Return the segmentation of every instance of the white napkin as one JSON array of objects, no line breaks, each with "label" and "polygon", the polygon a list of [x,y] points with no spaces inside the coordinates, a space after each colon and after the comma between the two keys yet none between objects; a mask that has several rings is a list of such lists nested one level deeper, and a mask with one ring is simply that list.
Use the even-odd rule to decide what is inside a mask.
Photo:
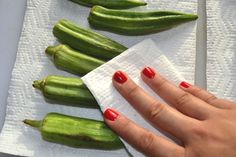
[{"label": "white napkin", "polygon": [[[46,46],[58,44],[52,34],[52,28],[55,23],[62,18],[69,19],[84,27],[89,27],[87,20],[89,14],[90,8],[84,7],[73,3],[67,0],[28,0],[26,12],[15,65],[13,70],[12,77],[9,89],[9,94],[7,102],[7,108],[4,126],[0,135],[0,152],[8,153],[17,155],[28,156],[54,156],[58,157],[63,156],[79,156],[84,157],[103,156],[128,156],[124,150],[116,151],[103,151],[83,149],[76,149],[46,142],[41,139],[39,132],[23,124],[22,120],[26,118],[35,119],[41,119],[49,112],[57,112],[77,116],[98,119],[102,119],[99,110],[87,109],[63,106],[55,104],[50,104],[44,100],[42,94],[38,91],[32,88],[31,84],[35,80],[43,78],[50,74],[53,74],[77,77],[56,69],[51,61],[44,53]],[[195,28],[195,22],[189,22],[167,31],[150,35],[140,36],[129,36],[119,35],[103,31],[97,31],[129,47],[147,38],[152,38],[158,45],[160,50],[165,54],[181,73],[187,79],[191,82],[193,81],[195,54],[196,33]],[[190,13],[196,13],[197,4],[197,0],[147,0],[149,6],[135,8],[135,10],[151,10],[155,9],[183,11]]]},{"label": "white napkin", "polygon": [[207,0],[207,32],[208,36],[207,41],[207,48],[208,52],[207,63],[207,79],[208,89],[215,94],[220,97],[230,99],[236,101],[236,58],[236,19],[235,21],[236,13],[236,0]]},{"label": "white napkin", "polygon": [[[112,81],[111,79],[113,75],[117,70],[121,70],[125,72],[140,86],[151,95],[155,97],[159,100],[162,99],[154,93],[147,85],[145,85],[140,77],[140,71],[146,66],[155,67],[157,71],[176,84],[183,80],[184,80],[169,61],[163,54],[155,44],[152,40],[146,40],[129,49],[117,57],[105,64],[101,66],[84,76],[82,79],[94,96],[99,104],[103,112],[106,109],[110,107],[117,110],[138,124],[147,129],[154,132],[159,135],[166,136],[154,128],[141,117],[129,104],[115,89],[112,85]],[[129,151],[133,156],[138,157],[144,156],[135,150],[128,144],[124,142]]]}]

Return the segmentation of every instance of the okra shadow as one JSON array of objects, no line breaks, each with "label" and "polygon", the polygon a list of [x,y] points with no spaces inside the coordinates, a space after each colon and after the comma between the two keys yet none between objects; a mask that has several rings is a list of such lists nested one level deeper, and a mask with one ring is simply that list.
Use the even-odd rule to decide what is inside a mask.
[{"label": "okra shadow", "polygon": [[112,33],[114,33],[118,35],[129,36],[133,37],[142,36],[151,35],[166,31],[176,27],[177,27],[179,26],[175,26],[167,28],[161,30],[153,31],[154,30],[146,31],[144,32],[140,31],[136,34],[129,33],[128,31],[124,31],[124,32],[119,30],[118,32],[116,29],[113,29],[105,27],[99,26],[95,26],[90,24],[89,27],[92,29],[102,31],[106,31]]},{"label": "okra shadow", "polygon": [[59,20],[63,19],[67,19],[75,22],[78,23],[83,26],[88,26],[87,18],[90,10],[92,8],[80,5],[79,5],[69,0],[66,0],[62,1],[51,1],[50,8],[51,11],[49,13],[49,20],[50,20],[52,25],[59,21]]},{"label": "okra shadow", "polygon": [[81,104],[77,103],[64,102],[60,101],[53,100],[45,98],[43,99],[48,103],[52,105],[62,105],[74,107],[89,108],[95,109],[99,109],[99,105],[98,104],[86,105]]},{"label": "okra shadow", "polygon": [[[45,141],[42,139],[39,131],[35,129],[29,128],[31,131],[30,130],[29,140],[25,140],[25,138],[18,137],[17,141],[22,141],[19,143],[27,143],[24,145],[24,149],[30,150],[33,157],[34,156],[44,156],[41,154],[51,154],[48,156],[67,156],[72,153],[74,154],[78,154],[78,156],[81,156],[81,154],[92,154],[99,153],[96,155],[101,156],[101,154],[105,156],[112,156],[113,151],[117,151],[115,150],[98,149],[94,148],[80,148],[72,147],[56,143],[52,143],[47,141]],[[30,141],[31,139],[37,140],[38,138],[38,143],[37,145],[38,149],[35,149],[35,145],[32,145]],[[134,157],[126,150],[125,146],[124,149],[127,153],[128,154],[124,156],[126,157]],[[96,151],[93,153],[91,153],[91,151]],[[27,129],[26,132],[23,134],[27,133]],[[37,134],[35,137],[35,133]],[[90,151],[87,153],[85,152]],[[66,151],[61,151],[64,150]]]}]

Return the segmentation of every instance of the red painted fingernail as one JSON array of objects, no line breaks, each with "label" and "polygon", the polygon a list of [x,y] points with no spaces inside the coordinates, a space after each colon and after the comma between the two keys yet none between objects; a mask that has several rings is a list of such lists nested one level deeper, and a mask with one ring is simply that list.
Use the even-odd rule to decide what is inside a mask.
[{"label": "red painted fingernail", "polygon": [[116,74],[113,75],[113,79],[117,82],[122,84],[127,81],[128,78],[127,77],[122,71],[118,71],[114,73]]},{"label": "red painted fingernail", "polygon": [[188,88],[191,86],[190,84],[184,81],[183,80],[180,84],[181,87]]},{"label": "red painted fingernail", "polygon": [[152,68],[148,67],[145,67],[142,72],[145,76],[151,79],[154,78],[155,74],[155,72]]},{"label": "red painted fingernail", "polygon": [[119,114],[115,111],[111,109],[107,108],[109,109],[106,109],[104,113],[104,117],[109,120],[113,121],[117,118]]}]

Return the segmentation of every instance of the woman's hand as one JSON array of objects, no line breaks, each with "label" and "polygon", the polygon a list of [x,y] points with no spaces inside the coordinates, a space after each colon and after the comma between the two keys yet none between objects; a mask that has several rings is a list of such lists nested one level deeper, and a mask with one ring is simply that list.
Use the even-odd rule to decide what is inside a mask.
[{"label": "woman's hand", "polygon": [[163,129],[176,137],[183,142],[183,147],[154,134],[139,126],[121,114],[112,109],[107,109],[104,113],[105,121],[114,131],[135,148],[139,151],[148,156],[159,157],[236,157],[236,104],[227,100],[220,99],[208,92],[185,82],[180,83],[179,87],[177,87],[164,78],[150,67],[146,67],[141,73],[141,76],[144,82],[164,100],[172,106],[162,103],[150,96],[122,71],[117,71],[113,77],[113,83],[115,87],[126,100],[148,121],[155,127]]}]

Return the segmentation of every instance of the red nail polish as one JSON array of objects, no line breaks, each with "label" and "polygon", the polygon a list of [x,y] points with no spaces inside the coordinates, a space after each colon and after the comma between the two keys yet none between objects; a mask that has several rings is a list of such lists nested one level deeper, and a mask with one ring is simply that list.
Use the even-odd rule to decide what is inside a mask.
[{"label": "red nail polish", "polygon": [[155,74],[155,72],[152,68],[148,67],[147,67],[143,69],[142,73],[147,77],[151,79],[154,78]]},{"label": "red nail polish", "polygon": [[122,84],[127,81],[128,78],[127,77],[122,71],[118,71],[114,73],[116,74],[113,75],[113,79],[117,82]]},{"label": "red nail polish", "polygon": [[115,111],[111,109],[107,108],[109,109],[106,109],[104,113],[104,117],[109,120],[113,121],[117,118],[119,114]]},{"label": "red nail polish", "polygon": [[183,80],[180,84],[181,87],[188,88],[191,86],[190,84],[184,81]]}]

